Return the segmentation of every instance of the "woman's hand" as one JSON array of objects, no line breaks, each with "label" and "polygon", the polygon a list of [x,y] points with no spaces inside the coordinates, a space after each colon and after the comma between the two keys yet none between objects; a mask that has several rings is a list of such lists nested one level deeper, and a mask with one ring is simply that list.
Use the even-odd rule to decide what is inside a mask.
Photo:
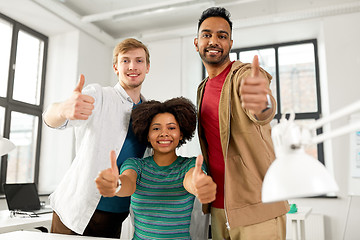
[{"label": "woman's hand", "polygon": [[96,185],[101,195],[105,197],[112,197],[116,195],[116,191],[118,186],[119,172],[118,167],[116,162],[117,160],[116,156],[115,151],[111,151],[110,154],[111,168],[106,169],[100,172],[95,180]]},{"label": "woman's hand", "polygon": [[214,201],[216,197],[216,188],[217,188],[216,184],[211,177],[207,175],[203,172],[201,168],[203,163],[203,156],[199,155],[196,160],[196,164],[194,169],[192,173],[192,186],[193,194],[198,198],[201,203],[209,203]]}]

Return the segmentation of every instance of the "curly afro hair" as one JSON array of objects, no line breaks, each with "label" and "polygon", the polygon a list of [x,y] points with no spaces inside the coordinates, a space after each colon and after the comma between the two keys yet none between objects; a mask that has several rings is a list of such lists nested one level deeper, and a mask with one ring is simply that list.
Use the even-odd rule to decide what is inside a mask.
[{"label": "curly afro hair", "polygon": [[142,143],[147,145],[148,147],[152,147],[148,140],[148,136],[150,125],[153,119],[157,114],[164,113],[169,113],[173,115],[178,123],[183,137],[179,142],[178,147],[179,147],[185,143],[193,138],[196,127],[196,109],[193,103],[189,100],[183,97],[178,97],[162,102],[153,100],[147,101],[137,106],[133,109],[131,114],[133,131],[138,140]]}]

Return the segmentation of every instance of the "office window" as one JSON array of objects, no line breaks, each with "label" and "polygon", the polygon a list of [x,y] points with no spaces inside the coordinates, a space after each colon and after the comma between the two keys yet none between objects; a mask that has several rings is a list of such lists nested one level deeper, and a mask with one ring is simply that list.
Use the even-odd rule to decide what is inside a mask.
[{"label": "office window", "polygon": [[8,65],[10,57],[11,48],[12,30],[12,24],[3,20],[0,17],[0,31],[1,35],[0,42],[1,40],[0,49],[0,84],[1,88],[0,89],[0,97],[6,97],[7,86],[8,74]]},{"label": "office window", "polygon": [[0,53],[0,128],[2,136],[10,139],[16,145],[16,149],[1,158],[0,173],[0,193],[3,193],[2,184],[6,182],[9,183],[28,183],[33,182],[38,183],[38,177],[41,137],[41,128],[44,94],[45,72],[48,38],[45,36],[9,18],[4,15],[0,14]]},{"label": "office window", "polygon": [[[260,66],[273,76],[270,88],[277,102],[277,112],[273,121],[272,126],[281,120],[281,116],[291,110],[295,112],[295,120],[299,124],[309,124],[320,118],[321,112],[320,89],[317,53],[317,41],[314,39],[310,40],[254,47],[238,49],[233,49],[230,54],[232,60],[239,60],[243,62],[251,62],[255,54],[259,56]],[[307,147],[306,152],[310,154],[324,164],[323,143]],[[321,133],[323,129],[318,129],[317,134]]]}]

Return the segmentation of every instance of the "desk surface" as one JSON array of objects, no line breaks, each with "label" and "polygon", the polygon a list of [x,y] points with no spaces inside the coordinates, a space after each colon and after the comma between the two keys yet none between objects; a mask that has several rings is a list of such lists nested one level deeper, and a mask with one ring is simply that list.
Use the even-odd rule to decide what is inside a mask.
[{"label": "desk surface", "polygon": [[10,217],[10,212],[7,210],[3,210],[1,211],[0,212],[0,233],[2,233],[21,230],[25,229],[29,229],[46,225],[50,225],[51,223],[52,217],[52,213],[42,214],[38,215],[38,217],[20,217],[18,216],[14,217]]},{"label": "desk surface", "polygon": [[56,234],[39,232],[31,231],[14,231],[16,232],[12,232],[0,234],[0,239],[3,240],[22,240],[26,239],[27,240],[70,240],[74,239],[77,240],[105,240],[114,239],[112,238],[100,238],[94,237],[78,236],[70,235]]}]

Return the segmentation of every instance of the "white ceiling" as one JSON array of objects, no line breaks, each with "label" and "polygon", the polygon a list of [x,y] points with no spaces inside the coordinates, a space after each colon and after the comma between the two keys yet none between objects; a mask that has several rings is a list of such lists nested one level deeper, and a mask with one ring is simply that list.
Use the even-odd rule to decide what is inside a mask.
[{"label": "white ceiling", "polygon": [[51,35],[67,31],[72,28],[82,30],[103,42],[111,45],[120,39],[128,37],[151,38],[162,37],[166,35],[180,35],[185,32],[196,34],[197,23],[202,11],[211,6],[223,6],[231,12],[235,28],[266,24],[270,23],[303,19],[351,12],[360,11],[360,0],[238,0],[121,0],[0,0],[0,12],[31,27],[38,29],[45,34]]},{"label": "white ceiling", "polygon": [[[212,6],[219,5],[231,7],[239,5],[255,3],[261,0],[233,0],[231,1],[221,0],[150,0],[85,0],[33,0],[50,8],[57,9],[61,6],[70,9],[79,17],[82,24],[93,24],[111,36],[116,39],[132,36],[139,36],[146,33],[167,31],[180,28],[195,26],[200,15],[203,10]],[[50,5],[48,2],[52,2]]]}]

